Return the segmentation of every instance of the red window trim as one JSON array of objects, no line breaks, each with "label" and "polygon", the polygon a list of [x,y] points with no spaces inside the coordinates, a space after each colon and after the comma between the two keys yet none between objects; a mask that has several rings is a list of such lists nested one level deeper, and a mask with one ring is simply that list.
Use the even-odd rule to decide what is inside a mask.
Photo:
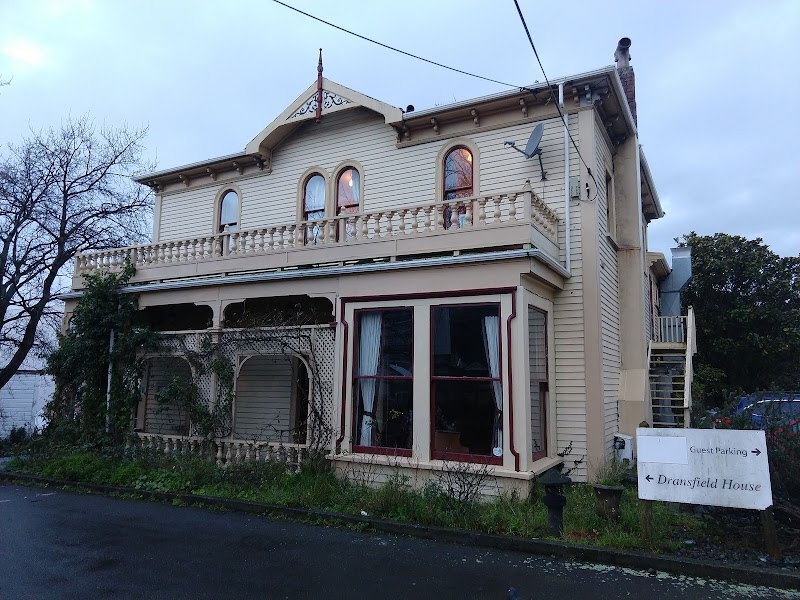
[{"label": "red window trim", "polygon": [[[351,415],[351,425],[352,439],[355,440],[357,429],[356,423],[358,410],[357,383],[359,379],[370,379],[407,380],[412,382],[412,411],[413,409],[413,371],[415,346],[413,336],[414,306],[394,306],[392,307],[382,307],[355,309],[353,313],[353,363],[351,367],[352,380],[351,391],[352,408]],[[358,361],[357,345],[359,339],[358,314],[365,312],[387,312],[394,310],[410,310],[412,321],[411,356],[412,376],[360,376],[356,374]],[[368,446],[352,443],[350,450],[354,453],[375,454],[405,456],[412,456],[412,448],[401,448],[381,446]],[[414,439],[413,422],[412,423],[412,447]]]},{"label": "red window trim", "polygon": [[439,308],[457,308],[487,306],[493,306],[497,308],[498,326],[498,348],[502,350],[502,333],[500,329],[500,323],[502,308],[502,302],[478,302],[476,303],[454,304],[431,304],[430,309],[429,325],[430,329],[429,363],[430,381],[429,403],[430,413],[429,423],[430,431],[430,451],[432,459],[482,464],[503,465],[503,457],[496,457],[492,455],[469,454],[438,450],[434,447],[435,441],[435,411],[436,403],[434,387],[434,381],[474,381],[487,382],[500,381],[502,386],[503,359],[501,350],[499,357],[498,371],[502,375],[498,378],[488,377],[464,377],[438,376],[434,375],[434,353],[433,349],[434,337],[434,323],[433,310]]}]

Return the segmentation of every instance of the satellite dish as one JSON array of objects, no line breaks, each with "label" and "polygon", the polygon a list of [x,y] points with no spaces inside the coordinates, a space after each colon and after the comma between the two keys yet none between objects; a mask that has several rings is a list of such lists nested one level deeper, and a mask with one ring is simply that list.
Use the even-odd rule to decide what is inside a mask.
[{"label": "satellite dish", "polygon": [[531,159],[534,155],[538,156],[540,164],[541,179],[542,181],[546,180],[547,172],[543,171],[542,151],[539,147],[543,136],[544,128],[540,122],[534,129],[530,135],[524,151],[516,147],[516,143],[513,141],[508,141],[504,142],[504,146],[510,146],[517,151],[525,155],[526,158]]},{"label": "satellite dish", "polygon": [[543,136],[544,129],[542,124],[538,124],[534,129],[528,140],[524,153],[529,158],[531,158],[539,152],[539,145]]}]

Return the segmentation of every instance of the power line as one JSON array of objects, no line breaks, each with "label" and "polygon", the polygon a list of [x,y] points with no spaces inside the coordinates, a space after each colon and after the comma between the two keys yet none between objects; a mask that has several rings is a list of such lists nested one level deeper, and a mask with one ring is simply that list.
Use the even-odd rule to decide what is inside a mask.
[{"label": "power line", "polygon": [[591,169],[582,156],[580,151],[575,142],[569,130],[568,125],[559,105],[558,99],[555,98],[550,84],[534,43],[520,6],[517,0],[513,0],[530,44],[541,70],[543,75],[552,99],[571,142],[577,153],[579,158],[586,168],[595,185],[595,195],[591,200],[595,199],[599,190],[599,186],[593,174]]},{"label": "power line", "polygon": [[390,50],[424,62],[452,71],[465,75],[497,84],[512,88],[530,91],[525,87],[512,84],[469,72],[434,61],[388,45],[345,28],[330,22],[285,3],[279,0],[272,0],[276,3],[300,14],[356,37]]}]

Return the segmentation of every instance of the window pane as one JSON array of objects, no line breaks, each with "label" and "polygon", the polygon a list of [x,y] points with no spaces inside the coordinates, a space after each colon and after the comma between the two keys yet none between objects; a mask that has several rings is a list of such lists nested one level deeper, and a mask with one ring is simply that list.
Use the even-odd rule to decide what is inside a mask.
[{"label": "window pane", "polygon": [[473,158],[471,153],[465,148],[456,148],[448,154],[445,160],[444,199],[452,199],[464,197],[468,197],[473,195]]},{"label": "window pane", "polygon": [[547,378],[546,313],[529,306],[528,310],[529,338],[529,355],[531,426],[531,438],[532,452],[535,459],[546,455],[546,424]]},{"label": "window pane", "polygon": [[317,174],[309,178],[306,183],[304,193],[304,212],[308,213],[312,211],[324,211],[325,205],[325,178]]},{"label": "window pane", "polygon": [[221,204],[220,215],[220,227],[221,229],[226,225],[231,225],[237,223],[238,219],[238,195],[233,191],[228,191],[223,197]]},{"label": "window pane", "polygon": [[[433,307],[433,375],[451,377],[493,377],[487,356],[487,317],[498,318],[500,308],[496,305],[487,305],[456,307]],[[499,324],[493,320],[489,325],[488,332],[493,338],[491,346],[499,347]]]},{"label": "window pane", "polygon": [[[360,175],[358,171],[352,167],[342,172],[338,179],[337,190],[337,206],[340,214],[344,212],[357,212],[360,201]],[[350,207],[350,210],[343,210],[344,207]]]},{"label": "window pane", "polygon": [[[411,449],[413,416],[412,407],[412,391],[413,381],[409,379],[360,379],[357,386],[358,406],[356,425],[356,445]],[[371,405],[371,411],[366,409]]]},{"label": "window pane", "polygon": [[492,452],[498,443],[496,439],[498,429],[496,425],[501,413],[496,410],[492,381],[438,381],[433,382],[432,391],[435,404],[435,418],[433,448],[438,451],[489,456],[499,454]]},{"label": "window pane", "polygon": [[413,311],[407,308],[388,310],[364,310],[356,313],[355,382],[356,414],[354,443],[358,445],[399,448],[410,448],[412,427],[412,387]]}]

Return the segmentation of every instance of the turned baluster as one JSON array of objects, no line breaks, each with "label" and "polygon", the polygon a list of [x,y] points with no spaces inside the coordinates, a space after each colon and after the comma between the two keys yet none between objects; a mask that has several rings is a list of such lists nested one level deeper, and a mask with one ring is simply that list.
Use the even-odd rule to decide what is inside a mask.
[{"label": "turned baluster", "polygon": [[277,449],[276,453],[276,457],[278,461],[282,464],[287,464],[287,454],[286,449],[281,442]]},{"label": "turned baluster", "polygon": [[293,446],[289,448],[288,457],[288,461],[293,467],[299,464],[298,456],[298,452],[296,447]]},{"label": "turned baluster", "polygon": [[263,229],[258,230],[258,234],[257,253],[264,253],[265,249],[265,238],[267,230]]},{"label": "turned baluster", "polygon": [[364,216],[360,218],[360,235],[359,239],[364,240],[368,239],[368,222],[369,216]]},{"label": "turned baluster", "polygon": [[516,204],[517,196],[514,194],[508,194],[509,204],[509,220],[516,220],[516,212],[517,214]]},{"label": "turned baluster", "polygon": [[496,223],[500,220],[501,212],[501,207],[500,209],[501,204],[502,196],[493,196],[494,206],[494,211],[493,218]]},{"label": "turned baluster", "polygon": [[223,463],[223,450],[224,444],[220,441],[215,441],[216,449],[216,464],[221,467]]},{"label": "turned baluster", "polygon": [[232,448],[233,444],[229,442],[224,445],[226,445],[225,460],[225,466],[227,466],[231,464],[233,459],[233,450]]},{"label": "turned baluster", "polygon": [[465,222],[465,226],[473,226],[473,201],[469,201],[465,203],[466,207]]},{"label": "turned baluster", "polygon": [[408,209],[404,209],[397,212],[398,218],[398,235],[405,235],[406,223],[406,218],[408,214]]},{"label": "turned baluster", "polygon": [[435,211],[436,217],[435,221],[437,230],[444,230],[444,219],[446,203],[442,205],[435,206]]},{"label": "turned baluster", "polygon": [[457,202],[453,202],[450,206],[450,228],[454,230],[458,228],[459,224],[459,216],[460,204]]}]

